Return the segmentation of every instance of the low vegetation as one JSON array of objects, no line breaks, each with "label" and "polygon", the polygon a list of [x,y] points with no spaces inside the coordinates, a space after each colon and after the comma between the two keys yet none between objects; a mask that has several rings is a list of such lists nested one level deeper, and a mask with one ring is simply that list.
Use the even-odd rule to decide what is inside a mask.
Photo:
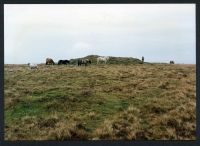
[{"label": "low vegetation", "polygon": [[196,140],[196,69],[195,65],[146,64],[134,63],[117,64],[111,63],[104,65],[104,64],[84,66],[68,65],[48,65],[39,65],[37,69],[33,70],[29,69],[27,65],[5,65],[4,70],[5,132],[5,140],[97,140],[101,139],[110,140],[118,140],[122,139],[129,140],[163,140],[167,139],[174,140]]},{"label": "low vegetation", "polygon": [[[128,57],[114,57],[110,56],[109,61],[108,60],[107,64],[122,64],[126,65],[131,64],[142,64],[142,61],[136,58]],[[77,64],[77,60],[80,59],[87,59],[91,60],[92,64],[97,64],[97,58],[101,56],[95,55],[88,55],[88,56],[81,58],[72,59],[70,60],[71,64]]]}]

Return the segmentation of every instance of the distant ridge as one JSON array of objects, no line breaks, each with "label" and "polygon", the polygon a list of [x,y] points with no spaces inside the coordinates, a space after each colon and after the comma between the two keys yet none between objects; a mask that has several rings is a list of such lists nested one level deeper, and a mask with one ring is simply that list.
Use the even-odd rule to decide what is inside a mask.
[{"label": "distant ridge", "polygon": [[[142,61],[140,59],[129,57],[114,57],[110,56],[110,58],[107,64],[142,64]],[[92,64],[96,64],[97,62],[97,57],[99,57],[99,55],[90,55],[80,58],[71,59],[70,61],[72,64],[76,64],[78,59],[90,59],[92,62]]]}]

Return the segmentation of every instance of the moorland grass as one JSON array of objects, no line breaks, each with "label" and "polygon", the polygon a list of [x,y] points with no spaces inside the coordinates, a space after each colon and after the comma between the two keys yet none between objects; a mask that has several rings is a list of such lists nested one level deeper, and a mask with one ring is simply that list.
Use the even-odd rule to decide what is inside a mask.
[{"label": "moorland grass", "polygon": [[171,139],[178,140],[195,139],[196,123],[196,69],[195,65],[188,65],[150,64],[106,64],[92,65],[85,67],[83,66],[79,67],[75,65],[48,66],[41,64],[38,70],[30,70],[27,65],[5,65],[4,70],[5,125],[5,140],[85,140],[108,139],[116,140],[121,139],[134,140]]}]

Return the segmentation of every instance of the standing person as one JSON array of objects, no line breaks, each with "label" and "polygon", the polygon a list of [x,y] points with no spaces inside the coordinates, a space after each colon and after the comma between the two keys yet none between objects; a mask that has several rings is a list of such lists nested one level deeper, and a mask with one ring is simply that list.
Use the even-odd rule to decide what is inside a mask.
[{"label": "standing person", "polygon": [[142,63],[144,63],[144,57],[142,55]]}]

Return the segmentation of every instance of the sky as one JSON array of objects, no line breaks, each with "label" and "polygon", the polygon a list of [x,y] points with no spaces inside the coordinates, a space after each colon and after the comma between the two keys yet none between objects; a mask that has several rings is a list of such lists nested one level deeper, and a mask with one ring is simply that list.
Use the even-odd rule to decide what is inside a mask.
[{"label": "sky", "polygon": [[192,64],[196,64],[196,39],[195,4],[4,4],[4,64],[27,64],[28,62],[35,63],[45,63],[46,58],[50,57],[56,62],[61,59],[71,59],[80,57],[84,57],[88,55],[113,56],[120,57],[131,57],[140,59],[143,55],[146,62],[168,62],[173,59],[177,63]]}]

